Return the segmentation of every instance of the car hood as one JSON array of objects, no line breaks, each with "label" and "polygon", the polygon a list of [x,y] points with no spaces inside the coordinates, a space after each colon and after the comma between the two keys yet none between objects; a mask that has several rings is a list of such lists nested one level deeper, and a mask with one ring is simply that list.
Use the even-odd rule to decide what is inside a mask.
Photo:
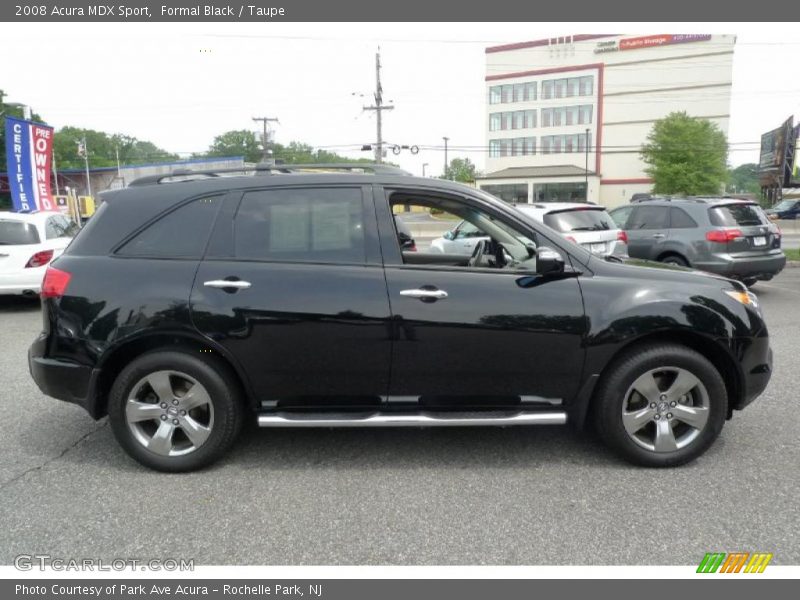
[{"label": "car hood", "polygon": [[625,258],[617,257],[609,260],[593,256],[588,266],[605,274],[614,276],[657,280],[662,282],[667,281],[689,285],[718,284],[723,283],[735,289],[746,290],[744,284],[717,274],[663,263],[632,258]]}]

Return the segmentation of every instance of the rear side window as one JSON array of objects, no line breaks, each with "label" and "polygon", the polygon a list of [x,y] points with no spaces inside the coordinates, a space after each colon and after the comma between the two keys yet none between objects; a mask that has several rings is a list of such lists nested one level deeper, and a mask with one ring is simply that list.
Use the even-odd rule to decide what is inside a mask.
[{"label": "rear side window", "polygon": [[0,220],[0,245],[23,245],[36,244],[40,243],[40,237],[34,224],[19,221],[9,220]]},{"label": "rear side window", "polygon": [[698,225],[694,219],[683,209],[674,207],[670,209],[670,229],[691,228],[696,228]]},{"label": "rear side window", "polygon": [[597,231],[608,230],[617,228],[610,216],[604,210],[588,209],[582,209],[578,210],[573,210],[544,214],[544,224],[562,233],[576,231]]},{"label": "rear side window", "polygon": [[718,206],[709,209],[709,216],[712,224],[716,226],[751,226],[767,224],[768,222],[767,217],[757,205],[743,204],[732,204],[728,205]]},{"label": "rear side window", "polygon": [[132,256],[162,258],[200,258],[203,253],[219,207],[224,196],[218,195],[193,200],[168,213],[150,225],[123,246],[116,254],[126,256]]},{"label": "rear side window", "polygon": [[633,230],[641,229],[645,230],[652,229],[665,229],[668,225],[668,217],[669,213],[667,207],[647,205],[649,206],[640,206],[635,208],[629,220],[626,229]]},{"label": "rear side window", "polygon": [[362,195],[360,188],[295,188],[280,190],[269,190],[245,193],[234,221],[235,233],[235,253],[237,258],[278,261],[364,264],[365,260],[365,242]]}]

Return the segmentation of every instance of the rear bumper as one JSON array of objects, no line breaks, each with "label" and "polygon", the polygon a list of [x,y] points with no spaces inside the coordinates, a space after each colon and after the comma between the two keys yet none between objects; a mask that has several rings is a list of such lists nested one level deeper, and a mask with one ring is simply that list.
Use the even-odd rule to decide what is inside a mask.
[{"label": "rear bumper", "polygon": [[696,262],[693,266],[698,269],[734,278],[758,278],[762,277],[770,278],[782,271],[786,263],[786,255],[782,253],[759,256],[742,257],[731,255],[716,255],[716,260],[707,262]]},{"label": "rear bumper", "polygon": [[41,335],[31,346],[28,353],[29,369],[32,377],[42,393],[57,399],[80,406],[89,413],[96,420],[102,416],[99,412],[94,392],[99,370],[73,362],[43,357],[46,340]]},{"label": "rear bumper", "polygon": [[0,295],[19,295],[28,292],[38,294],[41,290],[42,281],[46,270],[46,266],[27,269],[17,272],[0,274]]}]

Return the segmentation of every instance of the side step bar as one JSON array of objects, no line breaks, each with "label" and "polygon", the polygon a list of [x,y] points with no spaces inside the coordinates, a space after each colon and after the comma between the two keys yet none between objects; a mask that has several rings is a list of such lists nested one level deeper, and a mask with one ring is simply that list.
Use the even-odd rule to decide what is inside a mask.
[{"label": "side step bar", "polygon": [[373,413],[365,416],[356,414],[349,415],[345,413],[329,414],[322,413],[310,414],[287,413],[275,414],[263,414],[258,416],[258,426],[263,427],[302,428],[325,427],[399,427],[484,426],[533,425],[564,425],[568,419],[565,412],[551,412],[489,413],[473,413],[455,413],[451,415],[445,413],[401,414]]}]

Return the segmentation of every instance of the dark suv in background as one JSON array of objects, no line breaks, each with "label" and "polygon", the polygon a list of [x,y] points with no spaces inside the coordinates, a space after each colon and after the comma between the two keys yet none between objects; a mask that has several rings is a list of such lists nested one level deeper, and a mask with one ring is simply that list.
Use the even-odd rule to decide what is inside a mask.
[{"label": "dark suv in background", "polygon": [[[95,216],[47,271],[42,289],[43,329],[28,351],[31,374],[44,393],[81,406],[96,420],[108,414],[115,437],[128,453],[146,466],[167,471],[185,471],[205,466],[225,453],[245,421],[265,427],[342,427],[570,424],[579,428],[589,418],[605,442],[629,461],[646,466],[675,466],[699,457],[715,440],[727,419],[754,400],[769,382],[772,360],[767,331],[757,299],[738,282],[685,270],[629,266],[612,257],[600,258],[485,192],[447,181],[413,177],[382,165],[338,167],[305,165],[257,168],[253,174],[210,172],[136,180],[129,188],[107,192]],[[406,206],[470,223],[486,234],[470,255],[420,252],[397,227],[393,214]]]},{"label": "dark suv in background", "polygon": [[648,198],[633,204],[616,208],[609,213],[619,227],[627,233],[629,257],[655,261],[702,270],[741,280],[749,287],[759,280],[770,280],[784,268],[787,259],[781,249],[781,234],[779,228],[771,222],[756,202],[722,198]]}]

